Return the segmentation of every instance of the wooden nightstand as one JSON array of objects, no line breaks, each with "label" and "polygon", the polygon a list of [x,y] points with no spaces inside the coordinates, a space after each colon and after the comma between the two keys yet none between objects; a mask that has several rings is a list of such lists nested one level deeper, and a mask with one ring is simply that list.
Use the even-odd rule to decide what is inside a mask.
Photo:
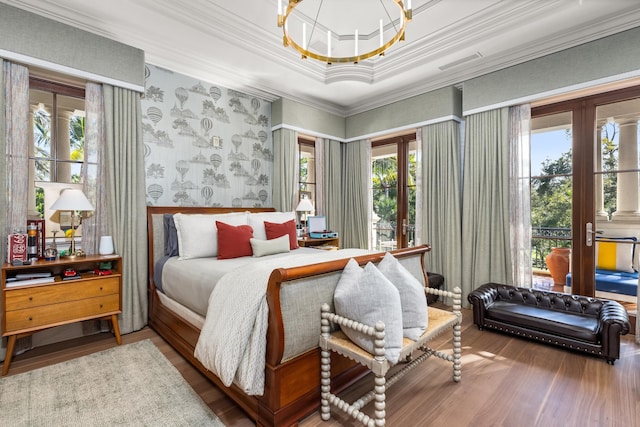
[{"label": "wooden nightstand", "polygon": [[321,246],[332,247],[338,250],[339,246],[339,237],[331,238],[313,238],[306,237],[298,239],[298,245],[301,247],[319,247]]},{"label": "wooden nightstand", "polygon": [[[107,318],[111,320],[116,341],[121,345],[121,340],[117,316],[122,310],[121,274],[122,270],[122,259],[116,255],[107,256],[90,256],[71,258],[64,258],[54,261],[37,261],[33,265],[15,266],[5,263],[1,270],[2,335],[8,337],[7,350],[2,372],[3,377],[8,372],[17,338],[47,328],[90,319]],[[55,281],[47,283],[31,283],[24,281],[10,281],[18,275],[31,275],[38,273],[50,273]],[[94,273],[101,262],[110,262],[112,274],[100,275]],[[63,272],[69,268],[74,269],[82,277],[70,280],[62,280]]]}]

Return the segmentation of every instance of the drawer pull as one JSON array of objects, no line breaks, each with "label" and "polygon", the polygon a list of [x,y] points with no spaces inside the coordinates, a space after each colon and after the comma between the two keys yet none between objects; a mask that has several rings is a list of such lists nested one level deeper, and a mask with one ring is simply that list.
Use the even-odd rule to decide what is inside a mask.
[{"label": "drawer pull", "polygon": [[33,320],[31,315],[30,317],[29,315],[29,321],[32,321]]},{"label": "drawer pull", "polygon": [[29,299],[29,301],[33,301],[33,297],[30,296]]},{"label": "drawer pull", "polygon": [[103,304],[100,304],[100,308],[103,308]]},{"label": "drawer pull", "polygon": [[100,291],[104,290],[103,289],[102,285],[101,287],[100,285]]}]

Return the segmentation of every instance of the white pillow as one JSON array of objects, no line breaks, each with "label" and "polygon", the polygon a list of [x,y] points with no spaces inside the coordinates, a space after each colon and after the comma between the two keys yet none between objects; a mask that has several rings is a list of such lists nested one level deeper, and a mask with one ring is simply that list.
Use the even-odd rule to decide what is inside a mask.
[{"label": "white pillow", "polygon": [[275,239],[267,240],[262,240],[254,238],[250,238],[250,242],[252,249],[254,257],[260,257],[280,253],[289,252],[290,250],[289,235],[284,235]]},{"label": "white pillow", "polygon": [[247,216],[246,212],[235,212],[226,214],[174,214],[174,220],[178,237],[179,259],[183,260],[196,258],[213,257],[217,256],[218,250],[216,220],[235,226],[247,224]]},{"label": "white pillow", "polygon": [[270,212],[248,213],[248,225],[252,226],[254,233],[254,239],[267,240],[267,238],[264,223],[265,221],[273,223],[277,223],[281,224],[293,219],[294,220],[296,219],[295,211],[289,212]]},{"label": "white pillow", "polygon": [[[385,323],[385,357],[393,364],[397,364],[403,343],[402,314],[400,296],[397,288],[370,262],[362,269],[355,260],[351,259],[344,268],[335,290],[334,297],[335,313],[373,327],[379,320]],[[373,354],[374,350],[374,339],[361,332],[346,328],[341,329],[354,343]]]},{"label": "white pillow", "polygon": [[423,286],[392,254],[387,252],[380,263],[378,265],[378,269],[389,281],[395,285],[399,292],[401,301],[403,328],[403,336],[415,341],[424,333],[428,326],[427,300]]}]

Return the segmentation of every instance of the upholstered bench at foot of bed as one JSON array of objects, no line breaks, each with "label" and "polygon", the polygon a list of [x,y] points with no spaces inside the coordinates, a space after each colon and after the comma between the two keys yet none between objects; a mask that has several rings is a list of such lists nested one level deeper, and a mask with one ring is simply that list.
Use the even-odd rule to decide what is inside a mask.
[{"label": "upholstered bench at foot of bed", "polygon": [[468,301],[472,304],[474,321],[479,329],[488,328],[595,355],[606,359],[608,363],[613,365],[614,361],[619,358],[620,336],[628,333],[630,326],[626,310],[618,302],[568,294],[549,292],[500,284],[490,283],[482,286],[468,294]]}]

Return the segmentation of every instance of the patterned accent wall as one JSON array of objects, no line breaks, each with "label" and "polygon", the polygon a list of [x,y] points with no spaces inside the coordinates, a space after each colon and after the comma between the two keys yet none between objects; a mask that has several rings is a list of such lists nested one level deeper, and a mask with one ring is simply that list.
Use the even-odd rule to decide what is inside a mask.
[{"label": "patterned accent wall", "polygon": [[148,64],[145,68],[145,95],[142,102],[147,199],[147,205],[170,206],[209,206],[272,207],[273,145],[271,134],[271,103],[233,90],[226,89]]}]

